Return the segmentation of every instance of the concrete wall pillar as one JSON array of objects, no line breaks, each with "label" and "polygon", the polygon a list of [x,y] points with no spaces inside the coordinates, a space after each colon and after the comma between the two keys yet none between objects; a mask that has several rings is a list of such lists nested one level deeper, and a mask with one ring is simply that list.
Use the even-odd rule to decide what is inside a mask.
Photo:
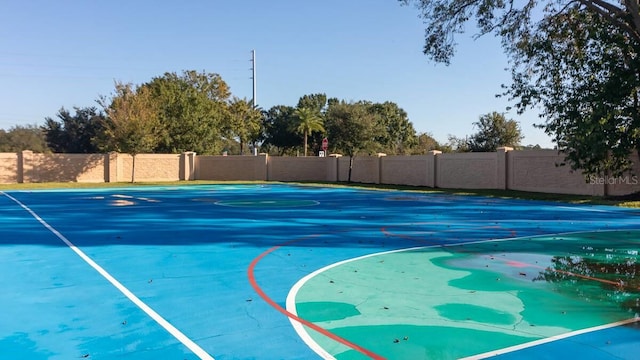
[{"label": "concrete wall pillar", "polygon": [[265,174],[265,180],[267,181],[271,181],[271,157],[269,157],[265,152],[265,169],[266,167]]},{"label": "concrete wall pillar", "polygon": [[338,182],[339,177],[338,175],[339,171],[338,164],[338,157],[336,156],[325,157],[327,166],[326,169],[326,181],[329,182]]},{"label": "concrete wall pillar", "polygon": [[427,168],[426,175],[427,173],[426,186],[434,188],[438,187],[437,184],[437,165],[438,155],[442,154],[442,152],[438,150],[430,150],[427,155],[427,160],[426,164]]},{"label": "concrete wall pillar", "polygon": [[119,178],[118,177],[118,173],[119,169],[118,167],[119,163],[118,154],[117,152],[112,152],[105,154],[105,182],[118,182]]},{"label": "concrete wall pillar", "polygon": [[180,180],[191,181],[195,180],[195,176],[196,172],[195,166],[196,152],[185,152],[181,154],[181,158],[180,165],[183,167],[179,171],[180,176]]},{"label": "concrete wall pillar", "polygon": [[263,160],[259,160],[259,174],[256,174],[256,176],[259,180],[266,181],[268,180],[269,166],[270,163],[269,158],[270,158],[268,154],[266,153],[261,153],[257,155],[257,159],[262,159]]},{"label": "concrete wall pillar", "polygon": [[33,152],[29,150],[25,150],[18,153],[18,183],[28,183],[33,182],[34,172],[33,174],[34,169],[33,162]]},{"label": "concrete wall pillar", "polygon": [[496,180],[496,188],[501,190],[505,190],[509,188],[509,171],[508,160],[509,152],[514,150],[510,147],[499,147],[496,152],[497,158],[497,164],[496,168],[497,173]]},{"label": "concrete wall pillar", "polygon": [[331,181],[340,182],[340,162],[343,155],[341,154],[331,154],[330,153],[329,158],[334,159],[335,168],[331,171],[335,171],[335,179],[333,180],[328,180]]},{"label": "concrete wall pillar", "polygon": [[383,159],[388,155],[384,153],[377,153],[378,160],[376,164],[377,169],[375,177],[375,184],[379,184],[381,183],[383,167]]}]

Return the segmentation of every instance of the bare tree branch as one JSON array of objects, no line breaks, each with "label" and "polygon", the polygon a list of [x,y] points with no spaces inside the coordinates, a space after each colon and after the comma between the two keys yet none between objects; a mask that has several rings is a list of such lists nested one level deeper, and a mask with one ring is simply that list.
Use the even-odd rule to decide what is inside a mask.
[{"label": "bare tree branch", "polygon": [[629,13],[631,14],[635,28],[636,29],[640,29],[640,5],[638,1],[639,0],[625,0],[625,4]]},{"label": "bare tree branch", "polygon": [[[632,27],[631,25],[620,19],[621,15],[625,13],[619,8],[612,5],[599,0],[579,0],[580,3],[589,9],[602,16],[608,20],[612,24],[617,27],[618,27],[626,33],[636,41],[640,43],[640,34],[637,28]],[[605,4],[609,6],[601,6],[601,4]],[[614,11],[607,11],[607,9],[611,9]]]}]

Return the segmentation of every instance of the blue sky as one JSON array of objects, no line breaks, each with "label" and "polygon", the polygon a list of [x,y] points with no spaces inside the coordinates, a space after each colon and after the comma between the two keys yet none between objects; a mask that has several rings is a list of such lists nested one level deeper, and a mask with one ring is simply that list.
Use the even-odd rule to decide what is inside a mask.
[{"label": "blue sky", "polygon": [[[266,109],[276,105],[295,105],[301,95],[319,93],[345,100],[393,101],[405,110],[418,132],[430,132],[439,142],[446,142],[448,134],[463,137],[476,131],[472,125],[482,115],[493,111],[506,112],[507,99],[495,99],[501,84],[509,82],[508,64],[497,39],[488,36],[473,41],[471,32],[458,37],[458,51],[450,66],[432,63],[422,54],[424,26],[415,8],[400,6],[398,0],[237,0],[147,1],[28,0],[22,1],[0,0],[0,128],[7,129],[15,125],[42,124],[45,117],[54,117],[61,106],[67,108],[93,106],[100,95],[108,95],[114,90],[114,80],[141,84],[165,73],[194,70],[218,73],[229,85],[234,96],[250,99],[252,95],[251,50],[256,50],[257,104]],[[551,139],[532,125],[540,121],[534,111],[520,116],[511,110],[506,116],[519,121],[525,137],[523,143],[552,147]]]}]

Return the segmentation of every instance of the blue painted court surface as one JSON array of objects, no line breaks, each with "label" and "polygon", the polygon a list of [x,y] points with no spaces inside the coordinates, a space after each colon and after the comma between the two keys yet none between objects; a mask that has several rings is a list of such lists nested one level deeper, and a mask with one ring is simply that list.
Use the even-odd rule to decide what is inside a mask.
[{"label": "blue painted court surface", "polygon": [[636,321],[640,306],[640,258],[640,211],[620,208],[442,194],[302,186],[254,184],[115,188],[47,191],[7,191],[0,194],[0,310],[0,359],[383,359],[471,359],[491,357],[498,359],[635,359],[640,351],[640,325]]}]

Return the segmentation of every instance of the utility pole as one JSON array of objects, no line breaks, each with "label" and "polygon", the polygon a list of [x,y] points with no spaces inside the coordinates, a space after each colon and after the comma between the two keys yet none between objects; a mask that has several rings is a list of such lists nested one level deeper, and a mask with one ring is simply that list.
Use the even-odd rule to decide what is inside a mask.
[{"label": "utility pole", "polygon": [[[252,56],[251,60],[252,64],[251,71],[252,69],[253,94],[252,103],[253,109],[257,109],[257,104],[256,83],[256,63],[255,50],[252,50]],[[257,156],[257,145],[255,141],[254,141],[252,145],[253,150],[252,151],[254,156]]]},{"label": "utility pole", "polygon": [[252,61],[252,66],[251,70],[252,70],[253,90],[253,95],[252,104],[255,109],[257,106],[256,84],[256,61],[255,50],[252,50],[252,56],[251,63]]}]

